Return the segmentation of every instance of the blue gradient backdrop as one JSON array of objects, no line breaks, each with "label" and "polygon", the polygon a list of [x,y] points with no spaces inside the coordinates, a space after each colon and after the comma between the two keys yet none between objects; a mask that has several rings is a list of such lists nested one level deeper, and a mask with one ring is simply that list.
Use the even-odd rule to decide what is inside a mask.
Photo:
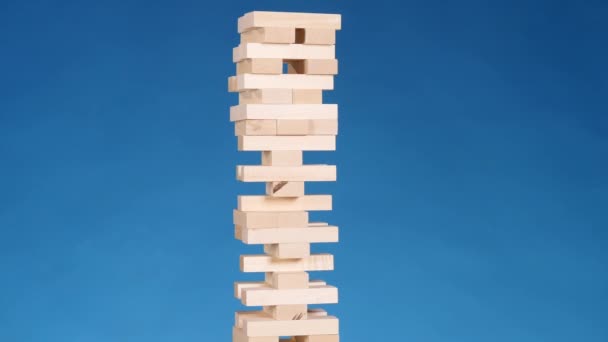
[{"label": "blue gradient backdrop", "polygon": [[315,215],[341,227],[341,244],[316,248],[337,254],[336,272],[315,275],[341,287],[341,304],[326,307],[340,317],[343,341],[484,341],[608,341],[608,43],[608,6],[605,1],[368,1],[151,1],[2,1],[0,14],[0,342],[229,341],[234,311],[241,308],[232,297],[232,281],[253,278],[238,273],[238,254],[258,251],[234,241],[231,214],[237,194],[262,192],[262,186],[236,183],[234,165],[258,161],[255,153],[237,153],[227,108],[238,100],[226,91],[226,77],[234,72],[230,49],[237,44],[236,18],[252,9],[343,13],[343,31],[339,32],[337,52],[342,65],[335,89],[326,99],[340,104],[341,128],[337,152],[307,154],[306,161],[336,163],[339,167],[339,182],[312,185],[311,192],[334,194],[335,212]]}]

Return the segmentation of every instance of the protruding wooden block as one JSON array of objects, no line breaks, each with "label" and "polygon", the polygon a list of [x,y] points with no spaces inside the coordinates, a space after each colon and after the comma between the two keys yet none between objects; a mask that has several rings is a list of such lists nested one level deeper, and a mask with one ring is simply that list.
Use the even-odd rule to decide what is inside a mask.
[{"label": "protruding wooden block", "polygon": [[267,120],[251,119],[249,120],[243,120],[235,122],[235,136],[253,136],[257,135],[262,136],[271,136],[277,134],[277,120]]},{"label": "protruding wooden block", "polygon": [[257,228],[243,229],[241,235],[242,241],[247,244],[267,244],[290,243],[327,243],[338,242],[338,226],[324,226],[301,228],[290,228],[286,227],[272,228]]},{"label": "protruding wooden block", "polygon": [[[246,321],[250,320],[254,321],[274,320],[274,318],[269,315],[267,311],[263,310],[264,311],[237,311],[235,314],[235,327],[242,329],[245,327]],[[315,308],[313,309],[309,309],[307,315],[308,317],[312,318],[329,317],[326,311],[320,308]]]},{"label": "protruding wooden block", "polygon": [[308,315],[308,306],[305,304],[296,304],[294,305],[265,306],[264,306],[262,310],[273,318],[277,320],[302,320],[307,319]]},{"label": "protruding wooden block", "polygon": [[270,272],[265,274],[265,280],[268,285],[273,288],[278,289],[294,289],[309,288],[309,282],[310,284],[309,275],[307,272],[284,272],[280,273],[274,272]]},{"label": "protruding wooden block", "polygon": [[238,136],[238,151],[287,151],[297,150],[306,151],[334,151],[336,147],[336,137],[328,135],[320,135],[316,136]]},{"label": "protruding wooden block", "polygon": [[266,183],[266,195],[274,197],[299,197],[305,195],[305,185],[303,181],[271,181]]},{"label": "protruding wooden block", "polygon": [[271,317],[247,317],[243,318],[243,323],[244,331],[247,336],[294,336],[315,335],[338,334],[339,330],[339,321],[336,317],[328,316],[314,317],[309,314],[307,320],[276,320]]},{"label": "protruding wooden block", "polygon": [[249,196],[238,196],[238,210],[242,211],[263,212],[299,211],[332,210],[332,195],[307,195],[295,198],[281,198],[266,196],[247,195]]},{"label": "protruding wooden block", "polygon": [[303,164],[303,155],[302,151],[263,151],[261,163],[265,166],[298,166]]},{"label": "protruding wooden block", "polygon": [[[269,287],[268,282],[259,281],[251,282],[234,282],[234,294],[236,299],[241,299],[242,295],[241,290],[248,288],[258,288]],[[319,280],[313,280],[305,287],[314,286],[318,286],[327,285],[325,281]]]},{"label": "protruding wooden block", "polygon": [[335,45],[336,39],[336,30],[331,29],[319,28],[297,28],[295,34],[295,42],[298,44],[330,45]]},{"label": "protruding wooden block", "polygon": [[252,165],[238,165],[236,168],[236,176],[237,180],[245,182],[261,182],[290,181],[296,182],[313,181],[335,181],[337,177],[336,165],[312,165],[290,166],[274,166]]},{"label": "protruding wooden block", "polygon": [[230,107],[230,117],[231,121],[237,121],[249,119],[337,119],[338,115],[338,106],[335,104],[241,104]]},{"label": "protruding wooden block", "polygon": [[288,44],[295,43],[295,28],[285,27],[262,27],[258,28],[255,28],[242,33],[241,34],[241,43],[267,43]]},{"label": "protruding wooden block", "polygon": [[338,288],[325,285],[316,287],[293,289],[256,288],[247,288],[242,290],[242,296],[241,301],[243,305],[250,306],[266,306],[281,305],[304,304],[334,304],[338,302]]},{"label": "protruding wooden block", "polygon": [[276,212],[246,212],[237,210],[233,210],[233,223],[244,228],[266,228],[289,227],[307,227],[309,223],[309,217],[308,212],[304,211]]},{"label": "protruding wooden block", "polygon": [[337,14],[307,13],[257,11],[253,11],[246,14],[238,19],[238,32],[240,33],[258,27],[270,27],[313,28],[341,30],[341,16]]},{"label": "protruding wooden block", "polygon": [[334,75],[338,74],[338,60],[334,59],[310,59],[303,61],[303,73],[309,75]]},{"label": "protruding wooden block", "polygon": [[293,104],[293,90],[289,89],[256,89],[252,90],[243,91],[239,93],[239,104]]},{"label": "protruding wooden block", "polygon": [[321,89],[293,89],[292,92],[292,100],[293,104],[323,104],[323,93]]},{"label": "protruding wooden block", "polygon": [[330,90],[334,88],[334,76],[330,75],[317,75],[295,74],[267,75],[259,74],[243,74],[236,76],[235,89],[230,91],[241,91],[255,89],[315,89]]},{"label": "protruding wooden block", "polygon": [[333,259],[333,255],[329,254],[313,254],[308,257],[300,259],[274,259],[270,256],[264,255],[241,255],[240,262],[240,270],[243,272],[289,272],[312,271],[328,271],[333,270],[334,264]]},{"label": "protruding wooden block", "polygon": [[276,125],[276,135],[286,135],[290,136],[299,135],[337,135],[338,131],[338,119],[321,119],[317,120],[277,120]]},{"label": "protruding wooden block", "polygon": [[254,74],[282,74],[283,63],[280,58],[256,58],[254,59],[245,59],[237,63],[236,66],[237,75],[249,73]]},{"label": "protruding wooden block", "polygon": [[282,243],[278,244],[268,244],[264,245],[264,252],[269,255],[276,259],[296,259],[308,257],[310,256],[310,243]]},{"label": "protruding wooden block", "polygon": [[279,342],[279,337],[277,336],[271,336],[253,337],[247,337],[243,330],[237,327],[233,327],[233,342]]},{"label": "protruding wooden block", "polygon": [[265,58],[292,59],[302,60],[309,59],[335,59],[335,46],[331,45],[312,45],[290,44],[274,44],[252,43],[243,43],[233,49],[233,62],[238,62],[245,59]]},{"label": "protruding wooden block", "polygon": [[295,338],[295,342],[339,342],[339,335],[335,334],[336,335],[323,335],[301,336],[296,336]]},{"label": "protruding wooden block", "polygon": [[228,79],[228,91],[230,92],[234,92],[238,91],[238,84],[237,77],[235,76],[230,76]]}]

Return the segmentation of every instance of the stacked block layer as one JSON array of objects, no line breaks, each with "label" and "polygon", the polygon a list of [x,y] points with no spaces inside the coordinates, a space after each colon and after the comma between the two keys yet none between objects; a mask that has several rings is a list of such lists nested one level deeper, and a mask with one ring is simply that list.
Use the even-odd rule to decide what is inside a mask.
[{"label": "stacked block layer", "polygon": [[338,67],[335,51],[336,31],[341,28],[341,16],[334,14],[264,12],[251,12],[238,19],[238,30],[241,36],[240,45],[233,49],[233,60],[236,65],[236,75],[228,78],[229,91],[238,93],[239,104],[230,108],[230,120],[234,123],[239,151],[261,151],[261,165],[240,165],[235,169],[238,181],[265,183],[265,195],[240,196],[233,217],[236,238],[246,244],[263,245],[263,255],[241,255],[240,271],[264,273],[264,279],[257,282],[235,282],[235,296],[243,305],[262,309],[237,312],[233,332],[233,342],[279,342],[286,336],[293,342],[339,342],[339,321],[322,309],[309,309],[310,304],[332,304],[338,302],[338,289],[320,280],[311,280],[308,271],[332,271],[335,263],[331,254],[310,254],[311,243],[338,243],[338,227],[322,222],[310,222],[311,211],[332,210],[332,195],[310,195],[305,192],[305,182],[336,181],[336,165],[308,165],[303,162],[304,151],[335,151],[338,128],[338,105],[323,103],[323,91],[332,90]]}]

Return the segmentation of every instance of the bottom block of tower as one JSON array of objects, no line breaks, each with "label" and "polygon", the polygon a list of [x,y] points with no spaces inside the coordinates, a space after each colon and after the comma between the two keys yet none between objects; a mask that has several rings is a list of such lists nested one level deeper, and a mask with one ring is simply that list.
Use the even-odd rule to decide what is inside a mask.
[{"label": "bottom block of tower", "polygon": [[256,315],[249,315],[241,318],[242,322],[242,328],[245,335],[249,337],[276,336],[299,336],[322,335],[334,335],[338,334],[339,328],[339,321],[336,317],[330,316],[318,316],[312,315],[309,311],[308,319],[302,320],[276,320],[266,314]]}]

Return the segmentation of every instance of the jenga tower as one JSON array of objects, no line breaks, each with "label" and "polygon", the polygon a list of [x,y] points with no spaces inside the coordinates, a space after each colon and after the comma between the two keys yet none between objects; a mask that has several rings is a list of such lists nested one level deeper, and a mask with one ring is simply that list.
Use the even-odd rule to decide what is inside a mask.
[{"label": "jenga tower", "polygon": [[240,182],[266,182],[266,195],[238,197],[238,207],[234,212],[235,236],[244,243],[264,245],[264,255],[241,255],[240,271],[265,273],[265,281],[235,283],[235,296],[247,307],[263,307],[262,310],[237,312],[233,332],[233,342],[279,342],[280,337],[292,337],[286,341],[309,342],[339,342],[339,321],[320,309],[309,310],[308,304],[329,304],[338,302],[338,289],[320,280],[310,280],[308,271],[333,271],[334,262],[332,254],[310,254],[310,243],[338,242],[338,227],[309,221],[309,211],[332,210],[332,195],[305,195],[305,181],[336,181],[336,167],[332,165],[303,165],[303,151],[335,151],[338,108],[337,104],[323,104],[322,98],[323,90],[333,90],[333,78],[338,69],[335,51],[336,30],[341,29],[341,16],[334,14],[263,12],[250,12],[238,19],[238,30],[241,35],[241,44],[232,51],[237,75],[229,78],[229,91],[239,93],[239,104],[230,108],[230,120],[234,122],[239,151],[261,151],[261,165],[237,165],[236,176]]}]

